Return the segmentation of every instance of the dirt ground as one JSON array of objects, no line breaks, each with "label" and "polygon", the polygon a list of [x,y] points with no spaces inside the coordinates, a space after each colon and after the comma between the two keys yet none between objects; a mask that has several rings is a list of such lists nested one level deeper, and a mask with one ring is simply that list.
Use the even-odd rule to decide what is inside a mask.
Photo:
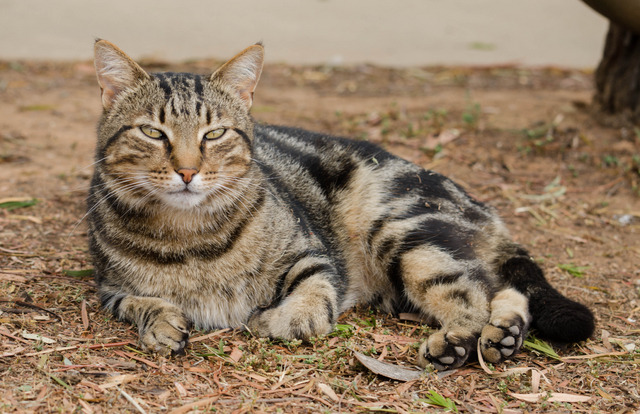
[{"label": "dirt ground", "polygon": [[[640,129],[600,126],[588,110],[593,92],[591,73],[553,68],[531,69],[512,67],[474,68],[431,67],[394,70],[369,66],[344,68],[267,65],[257,93],[253,114],[260,121],[297,126],[370,140],[423,166],[450,175],[481,200],[496,206],[518,240],[532,252],[556,287],[565,294],[590,306],[598,320],[593,339],[571,346],[553,345],[557,355],[536,348],[535,338],[512,360],[495,368],[474,362],[450,373],[426,372],[419,378],[408,381],[390,380],[367,369],[356,359],[354,351],[400,366],[411,367],[419,343],[430,331],[404,314],[401,320],[363,307],[343,315],[334,334],[308,343],[271,341],[237,331],[194,332],[186,356],[166,358],[144,353],[137,347],[135,327],[115,321],[99,307],[91,277],[91,262],[87,250],[84,202],[91,174],[96,122],[100,112],[99,93],[91,63],[0,62],[0,396],[0,412],[236,412],[436,412],[447,409],[462,412],[637,412],[640,408],[640,149]],[[205,61],[179,65],[145,62],[150,70],[208,72],[217,62]]]}]

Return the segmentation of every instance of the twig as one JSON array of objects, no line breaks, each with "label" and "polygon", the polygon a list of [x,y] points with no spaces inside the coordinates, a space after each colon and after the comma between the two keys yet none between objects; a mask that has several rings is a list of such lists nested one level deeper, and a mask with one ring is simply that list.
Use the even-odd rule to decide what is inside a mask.
[{"label": "twig", "polygon": [[226,332],[230,331],[232,329],[226,328],[211,333],[192,338],[189,339],[189,342],[192,343],[205,340],[219,335]]},{"label": "twig", "polygon": [[177,408],[171,411],[170,414],[181,414],[186,413],[190,411],[196,407],[203,408],[208,406],[215,402],[219,399],[219,395],[217,396],[207,398],[187,404]]},{"label": "twig", "polygon": [[141,414],[146,414],[146,412],[130,395],[120,388],[116,387],[119,391]]},{"label": "twig", "polygon": [[618,351],[620,352],[614,352],[595,354],[586,355],[572,356],[564,357],[560,359],[564,362],[571,362],[574,360],[595,359],[597,358],[611,356],[618,356],[627,355],[630,353],[622,351]]},{"label": "twig", "polygon": [[35,356],[48,353],[64,351],[69,350],[86,348],[87,349],[97,349],[115,347],[127,345],[136,345],[129,341],[122,342],[103,344],[81,345],[68,346],[66,347],[60,347],[41,351],[32,353],[25,354],[24,356]]},{"label": "twig", "polygon": [[31,254],[31,253],[14,250],[1,247],[0,246],[0,251],[3,252],[11,254],[16,254],[27,255]]},{"label": "twig", "polygon": [[17,337],[13,335],[8,331],[3,328],[0,328],[0,334],[4,335],[10,338],[20,342],[28,344],[32,344],[31,342],[22,338]]},{"label": "twig", "polygon": [[117,351],[117,349],[114,353],[123,357],[133,359],[143,363],[151,367],[156,369],[160,369],[160,368],[157,364],[153,363],[153,362],[141,357],[139,357],[131,353],[122,351]]},{"label": "twig", "polygon": [[62,317],[57,314],[56,313],[45,308],[41,306],[31,303],[19,300],[16,300],[8,298],[0,298],[0,302],[5,303],[13,303],[19,306],[39,310],[50,314],[58,318],[62,323],[63,321]]}]

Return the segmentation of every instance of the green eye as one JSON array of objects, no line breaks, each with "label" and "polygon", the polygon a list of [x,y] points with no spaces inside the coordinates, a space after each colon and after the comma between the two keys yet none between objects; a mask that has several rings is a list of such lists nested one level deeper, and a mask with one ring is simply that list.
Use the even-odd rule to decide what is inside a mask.
[{"label": "green eye", "polygon": [[165,137],[164,133],[162,131],[152,128],[148,126],[141,126],[140,129],[146,136],[155,139],[161,139]]},{"label": "green eye", "polygon": [[210,140],[216,139],[221,137],[226,132],[226,128],[220,128],[209,132],[204,135],[204,138]]}]

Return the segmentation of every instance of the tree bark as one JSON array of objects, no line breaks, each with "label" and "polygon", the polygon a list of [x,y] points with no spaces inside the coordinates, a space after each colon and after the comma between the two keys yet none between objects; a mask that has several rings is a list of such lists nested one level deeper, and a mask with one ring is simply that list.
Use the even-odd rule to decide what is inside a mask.
[{"label": "tree bark", "polygon": [[597,112],[605,116],[607,123],[624,124],[640,124],[640,35],[611,21],[607,35],[602,59],[595,73],[596,93],[594,100],[594,105]]}]

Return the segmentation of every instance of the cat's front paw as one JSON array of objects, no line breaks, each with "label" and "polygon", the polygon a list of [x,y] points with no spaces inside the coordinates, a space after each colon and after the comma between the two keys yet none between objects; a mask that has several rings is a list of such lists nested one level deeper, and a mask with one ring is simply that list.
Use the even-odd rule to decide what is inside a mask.
[{"label": "cat's front paw", "polygon": [[189,332],[191,325],[180,309],[174,306],[167,306],[162,308],[150,309],[145,323],[139,328],[140,332],[140,341],[143,349],[163,355],[175,355],[183,353],[184,349],[188,342]]},{"label": "cat's front paw", "polygon": [[464,364],[475,347],[477,343],[477,336],[468,332],[454,330],[446,331],[443,328],[430,336],[420,347],[417,363],[420,366],[425,367],[431,363],[437,370],[442,371],[459,367]]},{"label": "cat's front paw", "polygon": [[522,318],[516,315],[506,318],[500,318],[492,321],[483,328],[480,339],[480,351],[485,360],[492,363],[498,363],[508,358],[517,353],[523,343],[524,336],[526,335],[526,326]]}]

